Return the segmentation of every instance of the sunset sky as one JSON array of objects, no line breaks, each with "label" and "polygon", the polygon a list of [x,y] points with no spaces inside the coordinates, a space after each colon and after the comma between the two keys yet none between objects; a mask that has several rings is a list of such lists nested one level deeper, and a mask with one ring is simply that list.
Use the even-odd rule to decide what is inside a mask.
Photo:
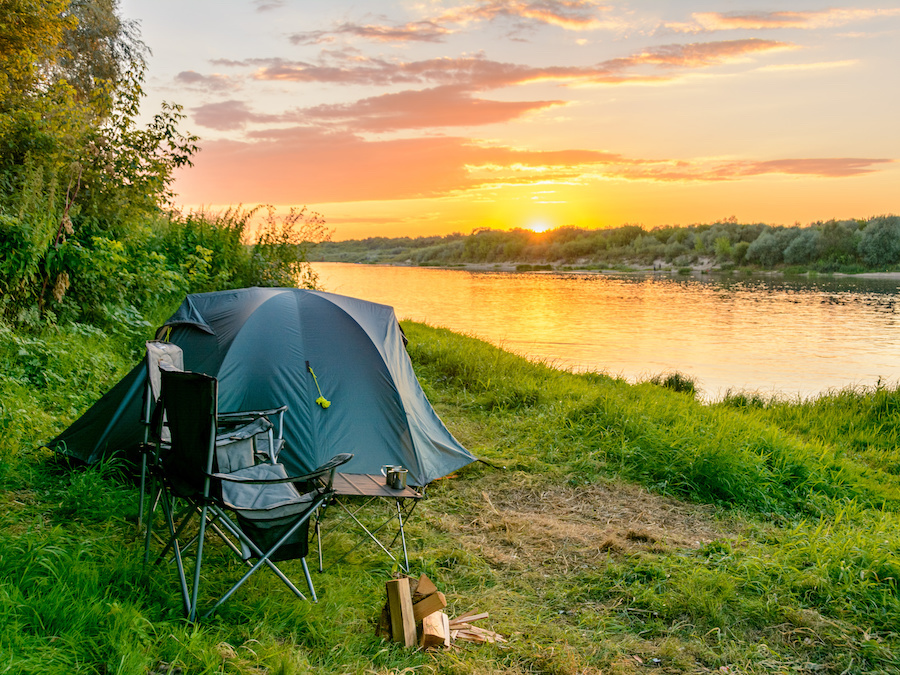
[{"label": "sunset sky", "polygon": [[146,87],[148,116],[165,100],[182,104],[188,116],[183,128],[202,137],[194,168],[179,174],[176,189],[183,207],[215,209],[240,204],[306,205],[325,216],[335,239],[470,232],[476,228],[615,227],[629,222],[648,226],[712,222],[726,217],[777,224],[900,213],[900,7],[897,2],[782,2],[681,0],[629,2],[579,0],[357,1],[228,0],[121,0],[121,14],[140,23],[142,38],[152,50]]}]

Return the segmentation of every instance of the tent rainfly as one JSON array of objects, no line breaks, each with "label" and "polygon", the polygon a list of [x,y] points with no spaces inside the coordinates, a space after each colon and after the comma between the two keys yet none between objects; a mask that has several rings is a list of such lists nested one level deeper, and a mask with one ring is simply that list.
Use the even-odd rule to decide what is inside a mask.
[{"label": "tent rainfly", "polygon": [[[167,339],[183,349],[185,369],[214,376],[219,379],[219,411],[260,410],[286,405],[285,432],[286,446],[279,458],[290,472],[307,473],[341,451],[355,454],[353,460],[342,468],[347,473],[377,474],[383,465],[401,465],[408,469],[409,484],[423,486],[476,460],[450,433],[429,404],[415,375],[405,347],[405,339],[392,307],[339,295],[299,288],[252,288],[190,295],[158,331],[157,339]],[[88,464],[138,444],[143,436],[140,415],[147,367],[142,362],[48,446]]]}]

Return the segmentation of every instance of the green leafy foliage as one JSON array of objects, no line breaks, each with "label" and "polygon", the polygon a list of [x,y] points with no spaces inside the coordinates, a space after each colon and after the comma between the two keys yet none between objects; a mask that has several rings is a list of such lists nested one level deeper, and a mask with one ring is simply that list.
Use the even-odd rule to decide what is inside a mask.
[{"label": "green leafy foliage", "polygon": [[881,216],[870,219],[820,222],[788,227],[738,223],[734,217],[711,224],[683,226],[663,226],[650,229],[637,225],[595,230],[566,227],[540,233],[519,229],[506,231],[479,229],[469,235],[453,234],[442,237],[349,240],[325,244],[315,251],[315,260],[341,262],[409,262],[419,265],[499,264],[507,263],[538,265],[577,265],[584,268],[662,265],[670,269],[687,268],[690,264],[719,265],[723,270],[746,264],[768,269],[790,266],[822,272],[858,272],[870,269],[895,269],[900,262],[900,217]]},{"label": "green leafy foliage", "polygon": [[[0,27],[0,42],[8,69],[0,86],[0,258],[0,293],[3,297],[2,315],[13,320],[35,308],[42,313],[61,311],[93,321],[99,311],[98,291],[91,294],[100,270],[109,270],[113,251],[146,239],[148,221],[161,216],[170,198],[173,169],[189,164],[197,138],[179,133],[180,107],[166,103],[147,128],[138,127],[136,119],[141,98],[146,49],[132,24],[121,22],[116,15],[116,3],[109,0],[73,0],[67,3],[4,2],[4,20]],[[79,290],[60,308],[70,286]],[[119,298],[105,298],[103,302],[119,302]]]}]

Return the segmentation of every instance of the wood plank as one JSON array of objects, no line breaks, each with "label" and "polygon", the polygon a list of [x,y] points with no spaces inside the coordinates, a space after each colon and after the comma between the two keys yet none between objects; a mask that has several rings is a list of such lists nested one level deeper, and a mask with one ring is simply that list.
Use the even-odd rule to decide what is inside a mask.
[{"label": "wood plank", "polygon": [[465,622],[468,623],[486,618],[490,615],[487,612],[479,613],[472,611],[450,620],[451,625]]},{"label": "wood plank", "polygon": [[433,613],[441,610],[447,606],[447,602],[443,593],[438,591],[426,597],[413,605],[413,613],[415,622],[417,623]]},{"label": "wood plank", "polygon": [[449,626],[449,616],[443,612],[438,613],[441,618],[442,624],[442,628],[444,635],[444,647],[449,648],[451,644],[451,632]]},{"label": "wood plank", "polygon": [[483,643],[488,641],[484,636],[478,634],[472,633],[468,631],[460,630],[457,635],[457,639],[472,642]]},{"label": "wood plank", "polygon": [[414,647],[417,643],[416,623],[414,617],[408,580],[404,578],[386,582],[386,586],[391,622],[393,640],[403,644],[407,647]]},{"label": "wood plank", "polygon": [[441,618],[447,616],[442,612],[434,612],[424,617],[423,624],[422,637],[420,641],[420,646],[425,648],[444,645],[449,635],[444,629],[444,622]]}]

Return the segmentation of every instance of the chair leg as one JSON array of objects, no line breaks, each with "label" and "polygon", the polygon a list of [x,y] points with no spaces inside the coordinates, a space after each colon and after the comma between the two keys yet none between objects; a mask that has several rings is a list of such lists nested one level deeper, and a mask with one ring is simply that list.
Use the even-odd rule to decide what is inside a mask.
[{"label": "chair leg", "polygon": [[200,575],[202,562],[203,549],[207,519],[207,514],[208,506],[204,504],[201,515],[200,524],[200,532],[197,547],[197,551],[196,566],[194,572],[192,599],[188,620],[192,622],[196,620],[199,592]]},{"label": "chair leg", "polygon": [[303,570],[305,576],[312,600],[316,604],[318,601],[316,594],[305,557],[301,558],[301,562]]},{"label": "chair leg", "polygon": [[[156,493],[154,498],[149,501],[148,513],[146,526],[145,539],[144,566],[148,565],[150,553],[150,545],[153,534],[153,518],[162,493],[156,489],[156,481],[151,478],[150,485],[150,491]],[[142,489],[142,499],[143,497],[143,487]]]},{"label": "chair leg", "polygon": [[403,571],[409,575],[409,566],[407,546],[404,530],[404,524],[402,510],[400,504],[400,499],[396,500],[398,526],[399,524],[399,532],[402,544],[402,546],[404,561]]},{"label": "chair leg", "polygon": [[191,600],[187,585],[186,577],[181,552],[181,548],[178,542],[177,538],[187,522],[187,513],[185,516],[177,532],[176,530],[172,512],[173,506],[165,496],[161,501],[171,537],[169,543],[165,548],[163,552],[156,560],[156,564],[162,559],[170,546],[173,547],[186,614],[189,614],[191,609]]},{"label": "chair leg", "polygon": [[143,522],[145,498],[146,477],[147,469],[147,457],[146,452],[142,450],[140,482],[140,493],[138,519],[138,529],[142,526]]},{"label": "chair leg", "polygon": [[317,544],[318,569],[319,573],[323,573],[323,553],[322,549],[321,526],[321,517],[317,512],[315,524],[315,531]]}]

